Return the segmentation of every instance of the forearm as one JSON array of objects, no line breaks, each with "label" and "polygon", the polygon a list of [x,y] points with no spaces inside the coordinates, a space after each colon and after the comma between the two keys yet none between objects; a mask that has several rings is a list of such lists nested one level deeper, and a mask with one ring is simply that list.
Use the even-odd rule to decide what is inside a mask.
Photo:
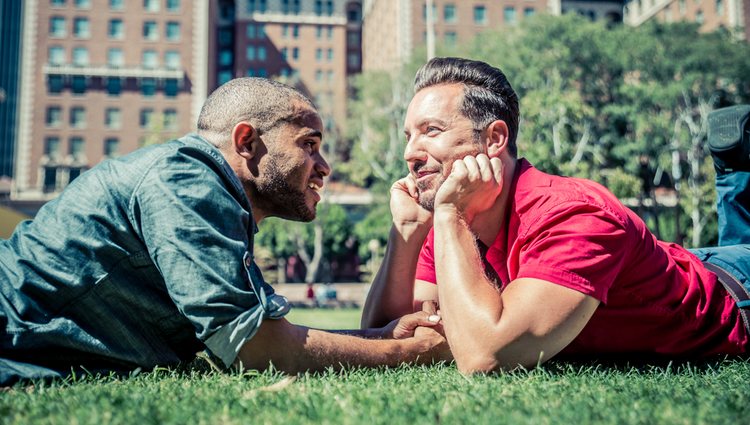
[{"label": "forearm", "polygon": [[426,362],[432,359],[428,354],[431,346],[427,340],[418,340],[413,338],[401,340],[385,339],[365,339],[352,336],[332,333],[294,325],[285,320],[265,322],[257,334],[242,347],[237,360],[246,368],[265,370],[271,362],[276,369],[288,373],[297,373],[307,371],[319,371],[329,367],[338,368],[349,366],[371,367],[376,366],[396,366],[404,362],[409,363],[420,361]]},{"label": "forearm", "polygon": [[361,324],[363,328],[380,327],[397,318],[414,311],[414,289],[415,271],[420,250],[428,229],[399,229],[394,225],[390,232],[386,253],[381,266],[373,281],[367,297],[363,311]]},{"label": "forearm", "polygon": [[470,364],[477,361],[491,364],[494,360],[492,355],[497,339],[498,327],[503,310],[503,303],[499,291],[484,273],[482,260],[474,236],[468,227],[456,213],[440,213],[435,215],[435,264],[442,317],[448,342],[459,366],[462,370],[473,369],[473,365],[461,365],[471,358]]}]

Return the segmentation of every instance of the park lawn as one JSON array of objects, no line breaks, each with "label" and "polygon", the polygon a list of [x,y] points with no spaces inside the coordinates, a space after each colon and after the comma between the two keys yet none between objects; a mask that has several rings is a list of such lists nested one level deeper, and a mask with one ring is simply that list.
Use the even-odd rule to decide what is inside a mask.
[{"label": "park lawn", "polygon": [[[750,363],[738,360],[718,360],[710,363],[654,366],[606,365],[601,364],[553,362],[536,369],[489,376],[464,377],[451,365],[368,370],[362,369],[306,374],[291,378],[275,372],[218,373],[198,364],[191,368],[161,369],[127,378],[110,377],[96,378],[89,377],[17,387],[0,392],[0,424],[243,424],[247,423],[302,424],[309,423],[384,424],[466,423],[491,424],[700,424],[747,423],[750,416]],[[291,317],[295,322],[320,327],[322,322],[312,322],[307,319],[321,320],[328,315],[358,319],[358,314],[348,314],[343,310],[317,311],[309,310]],[[351,321],[340,325],[330,318],[334,327],[351,327]]]}]

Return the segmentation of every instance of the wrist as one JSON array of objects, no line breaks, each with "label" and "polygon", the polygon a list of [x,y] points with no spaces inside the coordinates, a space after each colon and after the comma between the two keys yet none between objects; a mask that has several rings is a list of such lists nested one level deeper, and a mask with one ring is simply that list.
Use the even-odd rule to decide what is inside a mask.
[{"label": "wrist", "polygon": [[428,223],[408,222],[399,222],[401,223],[394,222],[391,231],[391,237],[396,236],[406,242],[418,241],[421,244],[428,234],[431,227]]}]

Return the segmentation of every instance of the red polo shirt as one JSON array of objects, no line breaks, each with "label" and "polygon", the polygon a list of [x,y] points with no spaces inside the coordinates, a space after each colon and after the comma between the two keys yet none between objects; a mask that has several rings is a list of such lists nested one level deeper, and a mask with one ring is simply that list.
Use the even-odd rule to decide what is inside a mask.
[{"label": "red polo shirt", "polygon": [[[518,278],[537,278],[567,287],[598,299],[601,304],[585,328],[562,353],[572,355],[587,355],[628,353],[655,354],[678,357],[699,357],[717,354],[742,354],[748,349],[748,336],[735,304],[714,274],[706,270],[699,259],[681,246],[657,240],[638,216],[619,202],[606,188],[592,181],[545,174],[521,158],[514,178],[508,221],[486,253],[486,259],[500,278],[503,287]],[[415,278],[436,283],[433,249],[434,235],[431,230],[421,251]]]}]

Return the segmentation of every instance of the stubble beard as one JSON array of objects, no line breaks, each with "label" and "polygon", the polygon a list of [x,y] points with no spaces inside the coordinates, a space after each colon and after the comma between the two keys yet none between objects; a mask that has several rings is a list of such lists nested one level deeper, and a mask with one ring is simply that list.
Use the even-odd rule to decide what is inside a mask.
[{"label": "stubble beard", "polygon": [[316,207],[308,208],[305,192],[292,186],[288,181],[306,181],[295,168],[285,173],[282,166],[283,158],[270,157],[264,173],[266,177],[261,181],[256,181],[256,191],[258,198],[262,200],[263,208],[269,211],[271,215],[294,221],[309,222],[316,218]]},{"label": "stubble beard", "polygon": [[436,193],[445,180],[442,167],[437,173],[441,176],[434,182],[417,182],[418,196],[418,204],[424,209],[430,212],[434,212],[434,205]]}]

